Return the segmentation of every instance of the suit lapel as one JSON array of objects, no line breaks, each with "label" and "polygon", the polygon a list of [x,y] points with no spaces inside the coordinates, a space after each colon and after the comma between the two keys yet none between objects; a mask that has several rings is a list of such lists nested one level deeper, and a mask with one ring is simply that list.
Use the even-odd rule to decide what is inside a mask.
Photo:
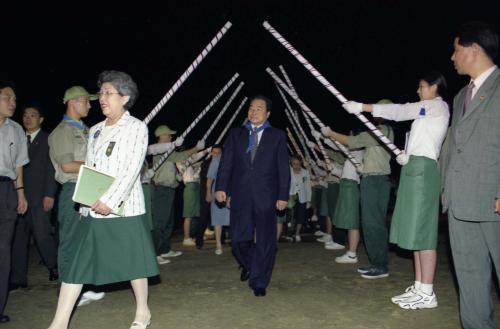
[{"label": "suit lapel", "polygon": [[[461,122],[465,120],[475,113],[484,109],[486,107],[482,104],[487,104],[489,101],[489,97],[491,97],[492,92],[495,85],[496,80],[499,74],[498,68],[492,72],[490,76],[486,79],[472,99],[470,106],[470,108],[461,119]],[[461,102],[463,110],[463,105],[464,99],[463,98]]]},{"label": "suit lapel", "polygon": [[[130,116],[128,112],[125,112],[116,124],[116,126],[107,136],[103,138],[102,136],[97,138],[95,142],[94,153],[95,154],[103,147],[107,147],[109,142],[114,140],[114,139],[119,133],[128,120]],[[101,134],[105,126],[105,125],[104,121],[99,128],[100,131],[101,129]]]}]

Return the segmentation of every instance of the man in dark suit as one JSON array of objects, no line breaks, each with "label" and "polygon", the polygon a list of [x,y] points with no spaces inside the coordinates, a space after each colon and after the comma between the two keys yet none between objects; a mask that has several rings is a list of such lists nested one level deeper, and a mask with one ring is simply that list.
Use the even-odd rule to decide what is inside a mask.
[{"label": "man in dark suit", "polygon": [[500,267],[500,111],[500,72],[494,62],[499,46],[498,34],[485,24],[480,22],[470,22],[462,26],[458,32],[454,41],[454,52],[451,58],[458,73],[470,77],[469,83],[456,96],[453,103],[453,117],[447,143],[446,168],[445,172],[444,209],[448,211],[450,241],[460,294],[460,314],[463,328],[498,328],[493,321],[493,308],[491,297],[492,262],[497,270],[497,280]]},{"label": "man in dark suit", "polygon": [[285,209],[289,195],[290,171],[287,150],[286,136],[284,132],[271,126],[267,120],[270,115],[271,103],[269,99],[263,96],[256,96],[251,101],[248,113],[248,121],[243,127],[233,128],[228,135],[224,145],[224,151],[221,158],[216,183],[216,199],[220,202],[226,202],[231,209],[230,220],[233,253],[242,267],[241,280],[245,281],[249,278],[249,286],[253,289],[255,296],[265,296],[272,272],[276,253],[276,209],[281,210]]},{"label": "man in dark suit", "polygon": [[57,187],[55,180],[54,168],[49,157],[48,134],[41,129],[44,116],[39,106],[34,105],[23,108],[23,125],[26,131],[28,150],[28,155],[31,162],[24,167],[24,186],[26,197],[30,206],[26,214],[18,217],[12,248],[12,262],[10,282],[11,288],[26,287],[27,283],[28,260],[30,235],[32,234],[40,255],[49,272],[49,281],[58,279],[57,266],[57,260],[55,239],[51,233],[51,223],[50,218]]}]

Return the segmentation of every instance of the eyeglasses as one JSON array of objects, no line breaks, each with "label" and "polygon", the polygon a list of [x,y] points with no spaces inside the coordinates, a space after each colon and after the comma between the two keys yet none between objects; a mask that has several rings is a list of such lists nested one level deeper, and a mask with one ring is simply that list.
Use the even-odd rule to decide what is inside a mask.
[{"label": "eyeglasses", "polygon": [[9,100],[16,101],[16,96],[12,95],[7,95],[9,96],[4,95],[0,95],[0,98],[3,98],[8,100],[9,102]]},{"label": "eyeglasses", "polygon": [[112,95],[118,94],[116,95],[122,95],[118,92],[111,92],[105,91],[107,92],[101,92],[97,93],[98,97],[101,97],[108,98]]}]

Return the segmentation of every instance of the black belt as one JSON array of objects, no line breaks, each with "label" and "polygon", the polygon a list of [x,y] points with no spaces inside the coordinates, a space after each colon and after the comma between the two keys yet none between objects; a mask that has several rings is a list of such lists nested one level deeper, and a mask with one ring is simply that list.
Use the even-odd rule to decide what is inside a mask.
[{"label": "black belt", "polygon": [[0,176],[0,182],[10,182],[13,180],[9,177],[5,176]]}]

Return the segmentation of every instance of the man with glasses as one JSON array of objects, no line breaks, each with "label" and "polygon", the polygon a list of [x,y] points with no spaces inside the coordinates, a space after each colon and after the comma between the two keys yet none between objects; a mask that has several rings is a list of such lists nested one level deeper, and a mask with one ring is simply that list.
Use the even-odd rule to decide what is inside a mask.
[{"label": "man with glasses", "polygon": [[23,215],[27,210],[28,205],[24,194],[23,175],[23,166],[29,162],[27,150],[27,141],[26,136],[21,126],[10,119],[14,114],[16,106],[16,98],[13,85],[7,82],[0,82],[0,196],[0,306],[0,323],[5,323],[10,321],[9,317],[3,314],[8,294],[9,279],[11,258],[11,243],[14,232],[15,224],[18,214]]},{"label": "man with glasses", "polygon": [[[85,161],[87,149],[88,135],[88,127],[83,123],[81,119],[87,117],[90,107],[90,100],[96,100],[98,96],[89,94],[82,86],[74,86],[66,90],[64,95],[63,102],[66,106],[66,112],[62,120],[50,135],[48,140],[50,149],[49,154],[55,169],[55,178],[62,186],[58,204],[59,239],[58,258],[58,264],[59,274],[64,277],[64,273],[68,270],[68,252],[80,217],[77,206],[72,199],[80,167]],[[97,293],[88,291],[83,294],[78,306],[87,304],[94,300],[98,300],[104,298],[104,293]]]}]

